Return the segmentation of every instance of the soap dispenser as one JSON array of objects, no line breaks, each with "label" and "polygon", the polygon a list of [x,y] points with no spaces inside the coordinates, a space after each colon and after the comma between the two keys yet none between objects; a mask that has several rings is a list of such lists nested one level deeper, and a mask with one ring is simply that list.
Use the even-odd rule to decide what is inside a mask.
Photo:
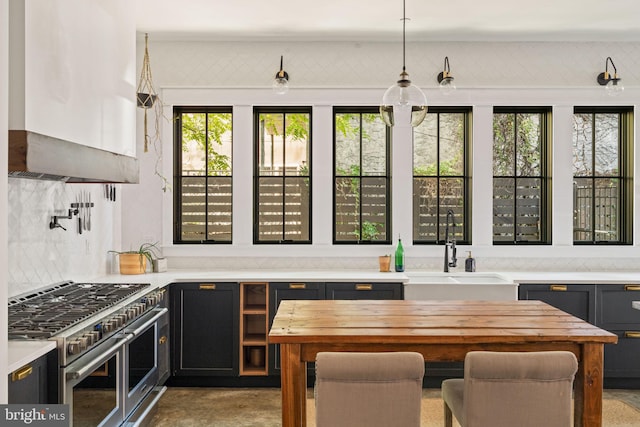
[{"label": "soap dispenser", "polygon": [[472,256],[471,251],[466,251],[468,252],[468,256],[465,261],[465,272],[475,272],[476,270],[476,262],[474,258]]}]

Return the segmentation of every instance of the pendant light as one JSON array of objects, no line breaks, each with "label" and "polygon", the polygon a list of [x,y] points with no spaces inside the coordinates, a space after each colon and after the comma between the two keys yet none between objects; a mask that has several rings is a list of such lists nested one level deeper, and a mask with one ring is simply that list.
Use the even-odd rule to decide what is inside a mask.
[{"label": "pendant light", "polygon": [[288,80],[289,76],[287,72],[283,70],[283,56],[281,56],[280,69],[276,74],[275,78],[272,84],[273,91],[277,94],[282,95],[288,92],[289,88]]},{"label": "pendant light", "polygon": [[380,114],[382,119],[386,125],[392,127],[395,123],[395,114],[399,112],[405,115],[410,115],[410,122],[413,127],[417,126],[425,119],[427,112],[427,100],[425,95],[417,86],[412,85],[405,67],[406,49],[406,6],[406,0],[403,0],[403,67],[400,75],[400,79],[384,93],[380,109]]},{"label": "pendant light", "polygon": [[456,90],[456,85],[455,85],[453,76],[451,74],[449,62],[448,57],[445,57],[443,71],[437,75],[437,80],[439,84],[440,91],[445,95],[449,95],[451,92]]},{"label": "pendant light", "polygon": [[[620,94],[624,91],[624,87],[621,82],[621,78],[617,75],[617,70],[610,56],[606,58],[605,65],[605,72],[600,73],[597,77],[597,82],[601,85],[605,86],[608,95],[612,96],[616,96]],[[608,70],[608,65],[610,62],[614,71],[613,76]]]}]

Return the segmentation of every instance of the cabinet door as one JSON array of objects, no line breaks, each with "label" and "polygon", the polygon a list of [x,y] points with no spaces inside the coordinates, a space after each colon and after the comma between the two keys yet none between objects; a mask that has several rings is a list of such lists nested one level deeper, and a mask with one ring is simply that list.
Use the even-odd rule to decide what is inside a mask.
[{"label": "cabinet door", "polygon": [[597,305],[598,311],[596,325],[601,328],[609,330],[620,330],[624,329],[636,331],[640,328],[640,311],[632,308],[632,301],[640,300],[640,285],[622,285],[613,284],[609,285],[597,285]]},{"label": "cabinet door", "polygon": [[239,293],[237,283],[181,283],[171,285],[172,349],[173,374],[177,376],[234,376],[238,374],[239,346],[238,334],[239,308]]},{"label": "cabinet door", "polygon": [[[40,404],[55,403],[55,401],[51,401],[48,395],[48,382],[47,357],[54,357],[55,350],[53,350],[51,356],[43,355],[29,364],[15,371],[8,376],[8,404]],[[57,374],[53,371],[53,375]]]},{"label": "cabinet door", "polygon": [[403,299],[403,284],[399,283],[326,283],[326,299],[343,300],[399,300]]},{"label": "cabinet door", "polygon": [[[325,293],[325,288],[324,283],[310,282],[297,282],[293,283],[269,283],[269,329],[271,326],[280,302],[284,300],[313,300],[324,299]],[[269,347],[269,375],[280,375],[280,346],[272,343]],[[309,363],[307,369],[309,374],[314,374],[315,369],[314,364]]]},{"label": "cabinet door", "polygon": [[604,374],[605,378],[640,378],[640,363],[638,359],[640,352],[640,327],[634,330],[616,331],[610,331],[618,336],[618,344],[605,344],[604,353]]},{"label": "cabinet door", "polygon": [[519,300],[539,300],[547,303],[574,316],[582,319],[590,323],[595,324],[596,317],[595,314],[596,306],[595,302],[596,294],[596,285],[571,284],[567,285],[541,284],[521,284],[519,287]]}]

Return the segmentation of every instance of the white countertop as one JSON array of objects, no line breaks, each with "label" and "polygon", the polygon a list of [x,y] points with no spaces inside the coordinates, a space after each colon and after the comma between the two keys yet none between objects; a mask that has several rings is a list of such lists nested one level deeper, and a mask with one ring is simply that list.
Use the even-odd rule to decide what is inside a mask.
[{"label": "white countertop", "polygon": [[[404,273],[371,271],[367,270],[248,270],[227,271],[223,270],[172,270],[162,273],[151,273],[140,275],[123,275],[117,274],[95,277],[91,282],[120,283],[151,283],[151,289],[159,288],[175,282],[203,282],[218,281],[241,282],[261,281],[268,282],[309,281],[326,282],[395,282],[408,283],[409,277]],[[516,283],[568,284],[575,283],[602,284],[640,284],[640,272],[494,272]],[[16,370],[55,348],[55,341],[19,341],[11,340],[8,344],[9,373]],[[451,273],[472,275],[477,273],[465,273],[462,269],[457,269]],[[135,296],[122,302],[121,305],[125,305],[136,298]],[[640,301],[633,302],[633,307],[640,310]],[[441,275],[439,271],[433,273]],[[490,273],[479,271],[478,273]]]},{"label": "white countertop", "polygon": [[638,310],[640,310],[640,301],[633,301],[632,303],[632,307]]},{"label": "white countertop", "polygon": [[56,342],[54,341],[43,340],[21,341],[11,340],[8,344],[8,372],[11,373],[28,364],[43,355],[56,348]]}]

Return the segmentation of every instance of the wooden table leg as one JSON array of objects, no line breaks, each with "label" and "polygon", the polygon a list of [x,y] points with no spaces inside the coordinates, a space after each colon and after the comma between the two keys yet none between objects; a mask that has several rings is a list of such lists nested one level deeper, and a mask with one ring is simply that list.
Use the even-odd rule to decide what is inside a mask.
[{"label": "wooden table leg", "polygon": [[301,346],[298,344],[281,344],[280,348],[281,352],[281,382],[282,404],[282,427],[306,427],[306,362],[301,361]]},{"label": "wooden table leg", "polygon": [[602,405],[603,383],[603,344],[593,343],[582,345],[582,354],[575,380],[574,391],[574,427],[602,427]]}]

